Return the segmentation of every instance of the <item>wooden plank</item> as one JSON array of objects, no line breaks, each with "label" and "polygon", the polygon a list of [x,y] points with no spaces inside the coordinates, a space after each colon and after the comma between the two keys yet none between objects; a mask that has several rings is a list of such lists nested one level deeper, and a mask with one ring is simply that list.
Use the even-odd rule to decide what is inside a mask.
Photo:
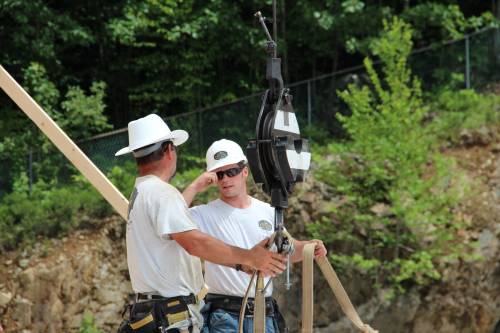
[{"label": "wooden plank", "polygon": [[103,196],[124,219],[127,219],[128,201],[121,193],[93,163],[66,134],[50,117],[31,97],[10,75],[0,64],[0,86],[7,94],[19,107],[40,129],[70,161],[90,182]]},{"label": "wooden plank", "polygon": [[313,268],[315,243],[309,243],[304,246],[302,256],[303,260],[302,261],[302,326],[301,333],[312,333],[313,327],[313,309],[314,305],[313,282],[313,276],[314,271]]}]

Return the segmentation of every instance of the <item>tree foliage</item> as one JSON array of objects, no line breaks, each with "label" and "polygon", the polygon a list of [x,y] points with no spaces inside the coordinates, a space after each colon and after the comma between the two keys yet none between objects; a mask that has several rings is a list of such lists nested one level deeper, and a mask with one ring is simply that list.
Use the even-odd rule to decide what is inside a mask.
[{"label": "tree foliage", "polygon": [[376,71],[370,58],[365,59],[365,67],[369,77],[369,84],[363,86],[351,85],[339,94],[351,109],[352,116],[338,116],[350,137],[349,142],[332,144],[325,150],[336,157],[336,163],[320,158],[319,177],[331,185],[342,199],[342,204],[332,206],[333,218],[342,223],[333,225],[327,218],[311,227],[311,231],[318,236],[325,237],[340,249],[331,258],[344,268],[353,267],[371,274],[375,282],[382,284],[391,283],[401,291],[407,283],[425,284],[440,277],[439,264],[463,255],[468,244],[454,241],[458,230],[466,227],[466,223],[456,214],[456,210],[466,191],[468,185],[454,168],[453,160],[441,156],[438,151],[437,139],[428,126],[424,126],[424,118],[428,113],[429,109],[423,99],[419,81],[412,75],[407,63],[412,46],[412,28],[399,18],[384,23],[384,31],[378,39],[371,41],[372,54],[380,59],[381,69]]},{"label": "tree foliage", "polygon": [[[74,140],[83,139],[111,128],[104,113],[105,84],[101,82],[93,82],[88,96],[79,86],[69,86],[64,98],[57,87],[48,77],[48,73],[43,65],[33,62],[23,72],[24,87],[38,103],[66,132]],[[26,171],[26,165],[28,154],[36,154],[42,162],[35,166],[38,170],[37,174],[40,179],[46,181],[53,181],[57,176],[60,169],[66,167],[67,163],[60,153],[56,150],[50,141],[32,122],[25,114],[16,109],[12,104],[1,113],[9,116],[0,120],[0,129],[2,133],[0,140],[0,158],[2,164],[1,168],[4,172],[2,179],[4,183],[2,190],[8,189],[12,179],[16,179],[18,175]]]},{"label": "tree foliage", "polygon": [[[44,67],[49,79],[63,95],[71,85],[88,91],[94,82],[103,81],[106,85],[105,114],[115,126],[122,127],[130,120],[151,112],[173,115],[263,90],[264,71],[263,32],[254,22],[253,14],[258,10],[271,17],[271,0],[234,1],[220,0],[203,1],[195,0],[153,0],[104,2],[100,1],[60,2],[0,0],[0,39],[2,47],[0,61],[17,79],[34,62]],[[416,3],[392,1],[334,0],[280,0],[278,4],[278,31],[279,53],[283,58],[285,78],[289,83],[358,64],[367,52],[370,41],[382,28],[382,20],[399,14],[415,27],[415,45],[426,46],[430,43],[458,37],[465,33],[495,24],[491,4],[484,2],[447,0],[443,1],[420,1]]]},{"label": "tree foliage", "polygon": [[[424,284],[439,277],[438,258],[451,259],[456,257],[457,249],[451,241],[456,229],[464,226],[454,211],[465,185],[450,179],[454,163],[436,155],[436,137],[453,140],[462,123],[472,127],[497,118],[487,111],[499,104],[494,96],[485,97],[471,91],[441,91],[431,104],[424,102],[419,81],[412,76],[408,66],[408,56],[413,47],[425,46],[497,24],[493,14],[496,5],[487,2],[447,0],[443,1],[281,0],[278,4],[278,42],[285,80],[293,82],[358,64],[368,53],[382,61],[381,71],[369,58],[365,60],[368,86],[352,85],[340,95],[353,114],[338,117],[350,138],[349,142],[331,144],[321,152],[335,155],[336,163],[323,159],[318,175],[333,186],[341,200],[332,206],[332,216],[343,223],[333,228],[327,219],[314,225],[310,230],[339,248],[332,258],[346,267],[355,267],[371,274],[377,282],[407,283],[414,282]],[[71,137],[78,141],[110,129],[125,126],[128,121],[152,112],[170,116],[263,90],[265,73],[264,34],[252,14],[258,10],[271,17],[271,0],[210,0],[71,1],[63,2],[0,0],[0,62]],[[65,160],[24,114],[4,95],[0,95],[0,195],[4,194],[0,208],[0,249],[10,249],[21,243],[28,243],[41,236],[55,236],[109,213],[109,208],[90,186],[67,165]],[[111,170],[109,177],[125,194],[132,187],[132,166],[128,166]],[[225,119],[225,113],[206,115],[207,125],[231,124],[225,133],[235,137],[240,133],[235,119]],[[193,167],[180,174],[175,183],[182,187],[200,171],[199,159],[193,158]],[[27,157],[33,158],[38,178],[30,185],[26,172]],[[429,108],[448,110],[427,127],[421,125],[430,117]],[[320,128],[309,128],[308,132],[327,139],[328,133]],[[187,125],[200,126],[200,118],[193,117]],[[59,180],[64,178],[71,182],[62,187]]]}]

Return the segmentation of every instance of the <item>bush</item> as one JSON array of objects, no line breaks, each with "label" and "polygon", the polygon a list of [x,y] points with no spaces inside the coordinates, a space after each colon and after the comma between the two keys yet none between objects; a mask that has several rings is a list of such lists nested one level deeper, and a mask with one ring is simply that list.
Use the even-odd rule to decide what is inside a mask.
[{"label": "bush", "polygon": [[492,127],[500,125],[500,96],[493,94],[481,94],[471,90],[462,90],[456,91],[445,89],[439,93],[431,105],[431,109],[435,112],[436,116],[429,128],[442,140],[446,140],[455,143],[459,143],[460,132],[464,129],[475,129],[483,126]]},{"label": "bush", "polygon": [[89,313],[85,312],[83,317],[79,331],[79,333],[100,333],[102,332],[96,325],[94,321],[94,317]]},{"label": "bush", "polygon": [[55,182],[47,183],[40,181],[33,185],[30,193],[26,174],[22,174],[15,183],[13,191],[2,198],[2,204],[0,208],[0,249],[12,249],[22,245],[31,243],[38,237],[52,237],[62,235],[79,226],[85,226],[85,223],[101,218],[111,213],[111,209],[92,186],[81,178],[75,177],[73,183],[62,186]]},{"label": "bush", "polygon": [[115,166],[109,171],[108,176],[109,180],[118,188],[123,195],[127,198],[131,195],[135,183],[135,179],[137,176],[137,168],[135,162],[127,162],[120,166]]},{"label": "bush", "polygon": [[[383,35],[371,45],[371,49],[381,60],[384,79],[376,72],[370,59],[365,59],[365,67],[370,79],[370,86],[359,87],[354,84],[339,94],[353,112],[351,116],[338,116],[350,138],[349,142],[331,144],[316,153],[314,157],[319,165],[316,176],[333,187],[342,200],[331,208],[331,217],[340,222],[333,225],[327,217],[308,228],[315,237],[321,237],[333,243],[336,249],[332,261],[342,269],[355,268],[371,276],[375,283],[392,284],[397,290],[403,290],[405,285],[415,283],[423,285],[440,278],[437,262],[456,257],[462,251],[462,244],[453,241],[457,229],[464,228],[464,223],[455,215],[455,210],[463,195],[466,185],[456,171],[452,160],[441,156],[437,150],[437,137],[423,125],[429,109],[423,101],[419,81],[412,76],[407,64],[407,59],[411,49],[411,28],[397,17],[389,24],[385,22]],[[326,155],[333,156],[333,160],[325,159]]]},{"label": "bush", "polygon": [[[0,209],[0,249],[13,249],[26,244],[30,244],[40,237],[55,237],[63,235],[76,228],[97,226],[104,217],[114,214],[113,209],[82,175],[78,174],[69,177],[69,183],[60,184],[55,180],[48,182],[40,180],[34,184],[30,190],[26,174],[22,173],[13,185],[13,191],[2,197]],[[121,166],[116,166],[107,174],[110,181],[127,197],[131,194],[137,175],[137,169],[134,162],[128,162]],[[190,156],[183,156],[184,163],[190,163],[192,168],[177,173],[171,183],[181,191],[204,171],[204,160]],[[215,197],[217,191],[215,186],[195,198],[195,203],[204,203]]]}]

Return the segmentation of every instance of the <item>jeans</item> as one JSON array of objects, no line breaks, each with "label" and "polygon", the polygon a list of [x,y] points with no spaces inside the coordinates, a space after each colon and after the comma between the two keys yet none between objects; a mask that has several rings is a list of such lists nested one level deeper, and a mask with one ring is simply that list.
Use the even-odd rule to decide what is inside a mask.
[{"label": "jeans", "polygon": [[[238,332],[238,328],[239,314],[224,311],[220,308],[210,313],[209,304],[201,310],[205,321],[202,333],[234,333]],[[265,333],[278,333],[278,327],[274,315],[266,316],[266,328]],[[253,333],[253,317],[249,316],[246,316],[243,323],[243,333]]]}]

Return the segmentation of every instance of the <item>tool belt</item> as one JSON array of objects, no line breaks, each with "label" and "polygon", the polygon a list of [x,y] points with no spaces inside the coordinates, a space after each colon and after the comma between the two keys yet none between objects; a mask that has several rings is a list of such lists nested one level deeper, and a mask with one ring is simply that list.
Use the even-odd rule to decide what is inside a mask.
[{"label": "tool belt", "polygon": [[[242,305],[243,297],[225,295],[208,293],[206,297],[206,302],[210,304],[210,311],[212,312],[218,309],[221,309],[228,312],[239,314]],[[274,303],[272,297],[265,297],[266,316],[273,315],[275,312],[275,308]],[[249,316],[253,315],[254,307],[254,299],[249,297],[246,309],[245,314]]]},{"label": "tool belt", "polygon": [[180,300],[187,304],[196,304],[198,301],[197,297],[193,294],[191,294],[187,296],[178,296],[169,298],[159,295],[138,293],[137,295],[136,293],[136,298],[138,301],[149,300],[164,300],[168,301],[176,299]]},{"label": "tool belt", "polygon": [[191,316],[189,311],[188,304],[196,304],[198,300],[194,293],[187,296],[165,297],[160,295],[142,294],[136,294],[136,300],[133,304],[128,305],[129,313],[129,319],[123,322],[118,332],[123,333],[151,333],[166,332],[169,326],[181,321],[189,319]]}]

